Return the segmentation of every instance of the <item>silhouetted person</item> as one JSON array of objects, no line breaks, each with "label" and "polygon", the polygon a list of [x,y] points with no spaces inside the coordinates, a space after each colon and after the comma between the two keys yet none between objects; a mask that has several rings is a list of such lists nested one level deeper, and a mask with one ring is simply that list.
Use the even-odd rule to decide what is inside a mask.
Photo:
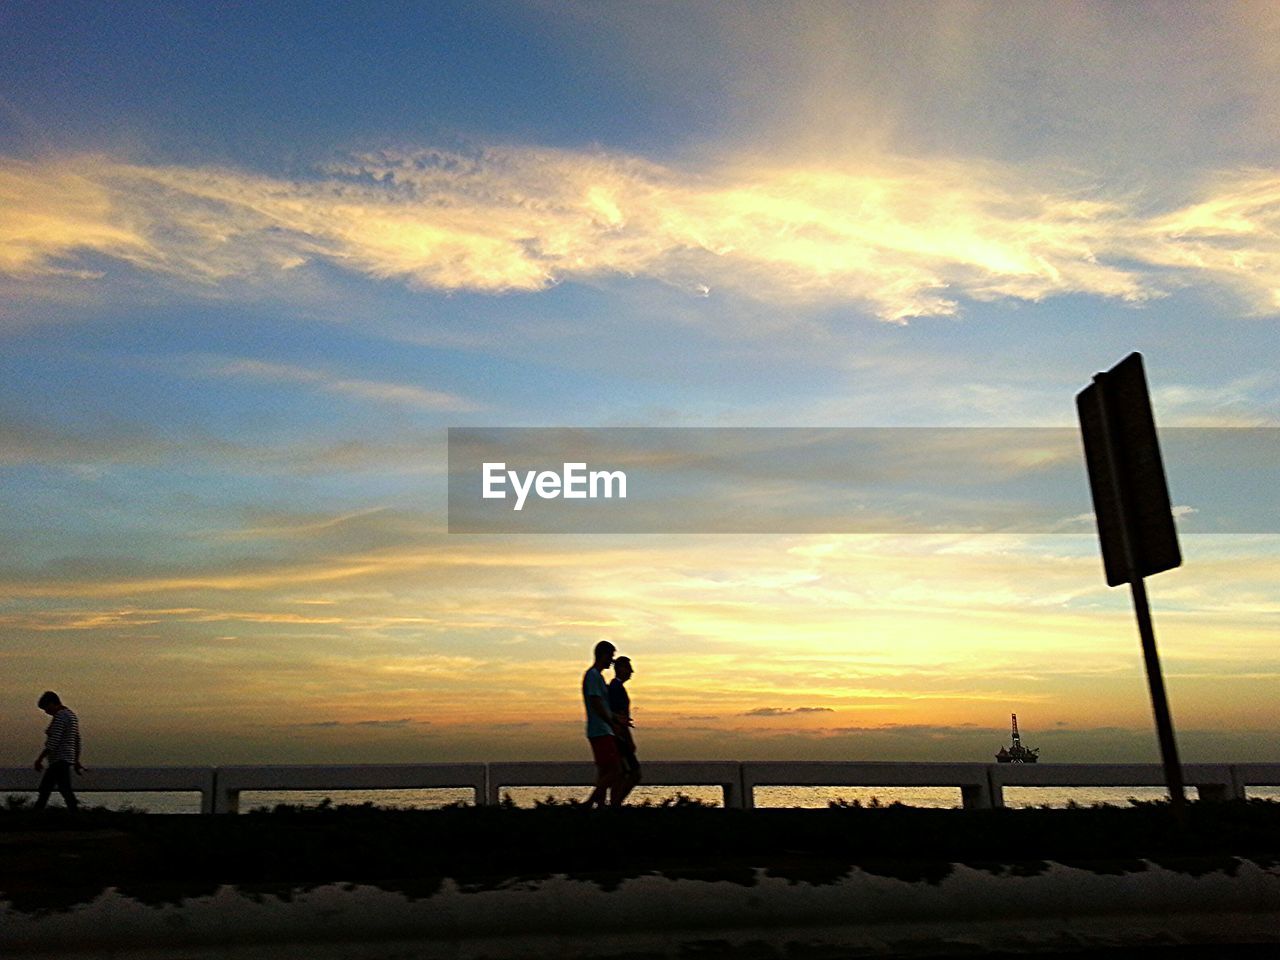
[{"label": "silhouetted person", "polygon": [[583,677],[583,695],[586,712],[586,734],[590,744],[597,773],[595,787],[587,802],[588,807],[605,807],[606,792],[611,792],[613,806],[620,804],[619,790],[621,770],[621,759],[615,734],[619,728],[608,706],[608,691],[601,672],[612,663],[615,646],[607,641],[601,641],[594,647],[594,661]]},{"label": "silhouetted person", "polygon": [[621,762],[621,782],[617,794],[616,804],[621,804],[625,798],[640,781],[640,765],[636,756],[636,748],[632,731],[634,724],[631,714],[629,694],[624,685],[635,673],[629,657],[621,656],[614,659],[614,678],[608,685],[608,705],[619,726],[617,738]]},{"label": "silhouetted person", "polygon": [[44,760],[48,758],[49,764],[39,785],[35,809],[44,809],[53,789],[57,788],[69,810],[74,810],[79,806],[71,784],[71,771],[81,774],[85,771],[81,764],[81,739],[77,715],[63,704],[57,694],[47,690],[39,698],[37,706],[53,718],[46,729],[46,744],[34,763],[34,770],[44,770]]}]

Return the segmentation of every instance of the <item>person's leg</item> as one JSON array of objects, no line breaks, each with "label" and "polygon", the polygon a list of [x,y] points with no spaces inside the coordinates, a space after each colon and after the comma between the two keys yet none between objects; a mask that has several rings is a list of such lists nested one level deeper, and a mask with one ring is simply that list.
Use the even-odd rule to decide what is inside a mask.
[{"label": "person's leg", "polygon": [[626,785],[626,779],[627,775],[623,764],[621,761],[615,771],[611,781],[610,792],[611,806],[616,807],[620,807],[629,789]]},{"label": "person's leg", "polygon": [[586,804],[589,808],[598,806],[603,808],[605,804],[605,797],[609,782],[606,773],[597,766],[597,776],[594,789],[592,793],[589,797]]},{"label": "person's leg", "polygon": [[605,766],[598,766],[595,788],[588,801],[588,806],[597,806],[603,809],[606,804],[606,796],[611,797],[613,806],[619,805],[618,793],[622,775],[620,767],[616,764],[612,764]]},{"label": "person's leg", "polygon": [[55,771],[57,764],[51,762],[45,770],[38,788],[37,798],[34,805],[34,809],[39,810],[44,809],[51,793],[54,788],[56,776]]},{"label": "person's leg", "polygon": [[598,806],[603,807],[605,798],[607,766],[606,758],[602,752],[599,737],[591,737],[588,741],[592,751],[593,761],[595,765],[596,777],[593,791],[586,802],[586,807],[591,808]]},{"label": "person's leg", "polygon": [[604,807],[607,793],[617,790],[615,786],[620,770],[620,759],[614,737],[610,736],[590,738],[597,774],[595,787],[587,803],[588,807],[595,806]]},{"label": "person's leg", "polygon": [[634,752],[624,752],[623,761],[614,792],[612,802],[614,806],[620,806],[639,781],[639,766],[635,759]]},{"label": "person's leg", "polygon": [[72,764],[67,762],[51,765],[60,768],[56,776],[57,787],[68,810],[75,810],[78,806],[78,801],[74,793],[71,780]]},{"label": "person's leg", "polygon": [[616,794],[615,805],[622,805],[626,798],[632,791],[636,785],[636,781],[628,771],[620,780],[620,783]]}]

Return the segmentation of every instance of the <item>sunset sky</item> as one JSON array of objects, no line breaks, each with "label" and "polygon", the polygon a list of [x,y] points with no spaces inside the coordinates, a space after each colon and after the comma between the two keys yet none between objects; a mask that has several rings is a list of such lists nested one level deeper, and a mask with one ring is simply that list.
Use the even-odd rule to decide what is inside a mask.
[{"label": "sunset sky", "polygon": [[[987,760],[1006,739],[1010,712],[1047,761],[1158,759],[1129,594],[1104,586],[1083,462],[1062,506],[1062,533],[449,534],[446,431],[451,427],[1075,427],[1074,393],[1132,350],[1143,352],[1160,427],[1280,427],[1280,12],[1276,3],[710,3],[78,3],[13,0],[0,5],[0,544],[0,764],[28,763],[41,744],[37,694],[51,687],[81,714],[87,764],[587,758],[579,684],[594,643],[607,637],[635,661],[632,695],[643,757]],[[1148,583],[1175,723],[1185,760],[1280,760],[1280,518],[1262,514],[1248,533],[1207,533],[1199,490],[1240,491],[1280,458],[1262,430],[1254,463],[1211,462],[1169,478],[1186,563]]]}]

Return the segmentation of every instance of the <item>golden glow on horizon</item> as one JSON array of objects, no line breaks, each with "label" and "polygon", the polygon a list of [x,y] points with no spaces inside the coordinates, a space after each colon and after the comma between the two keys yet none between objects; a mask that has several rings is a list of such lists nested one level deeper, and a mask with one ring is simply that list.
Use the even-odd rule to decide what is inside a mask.
[{"label": "golden glow on horizon", "polygon": [[[72,641],[92,665],[77,682],[95,710],[113,718],[134,708],[116,700],[114,677],[146,661],[148,689],[163,723],[195,733],[207,724],[224,731],[252,721],[254,731],[283,723],[310,751],[372,743],[406,760],[423,737],[475,755],[508,755],[517,741],[537,755],[565,755],[580,733],[577,685],[593,642],[606,635],[637,661],[634,689],[647,737],[668,752],[693,756],[724,739],[765,755],[797,736],[821,755],[858,749],[874,731],[940,726],[934,744],[943,754],[967,728],[997,726],[1012,707],[1048,725],[1144,727],[1147,710],[1138,649],[1128,608],[1102,586],[1096,557],[1055,555],[1049,548],[1058,538],[979,537],[663,538],[621,548],[591,538],[453,539],[438,534],[420,549],[385,550],[376,557],[334,554],[328,560],[248,575],[227,569],[179,577],[3,583],[12,611],[0,618],[6,633],[34,638],[16,666],[30,681],[57,673],[57,643]],[[1194,578],[1178,570],[1153,587],[1171,694],[1184,724],[1255,729],[1270,722],[1268,703],[1252,694],[1280,680],[1271,634],[1252,612],[1280,570],[1277,556],[1203,557]],[[335,528],[379,521],[371,511],[346,517]],[[495,725],[520,731],[516,742],[494,734]],[[128,596],[131,604],[102,606],[101,600]]]}]

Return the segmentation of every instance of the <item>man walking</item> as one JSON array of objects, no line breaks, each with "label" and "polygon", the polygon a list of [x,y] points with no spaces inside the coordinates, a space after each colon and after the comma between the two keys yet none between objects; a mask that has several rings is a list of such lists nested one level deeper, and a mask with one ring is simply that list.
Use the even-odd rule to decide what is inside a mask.
[{"label": "man walking", "polygon": [[68,811],[78,808],[78,801],[72,789],[70,773],[73,768],[78,775],[85,771],[81,764],[81,738],[76,714],[62,703],[58,695],[51,691],[46,691],[39,698],[37,706],[53,718],[47,728],[45,746],[34,762],[34,770],[42,771],[46,757],[50,763],[39,785],[35,809],[44,809],[52,791],[56,787],[63,798]]},{"label": "man walking", "polygon": [[605,807],[606,792],[611,794],[612,805],[617,806],[621,803],[620,788],[621,762],[615,732],[620,728],[608,706],[608,691],[601,672],[613,662],[615,646],[607,641],[601,641],[594,647],[594,662],[583,676],[583,695],[586,712],[586,734],[591,747],[597,774],[594,789],[587,802],[587,808]]}]

